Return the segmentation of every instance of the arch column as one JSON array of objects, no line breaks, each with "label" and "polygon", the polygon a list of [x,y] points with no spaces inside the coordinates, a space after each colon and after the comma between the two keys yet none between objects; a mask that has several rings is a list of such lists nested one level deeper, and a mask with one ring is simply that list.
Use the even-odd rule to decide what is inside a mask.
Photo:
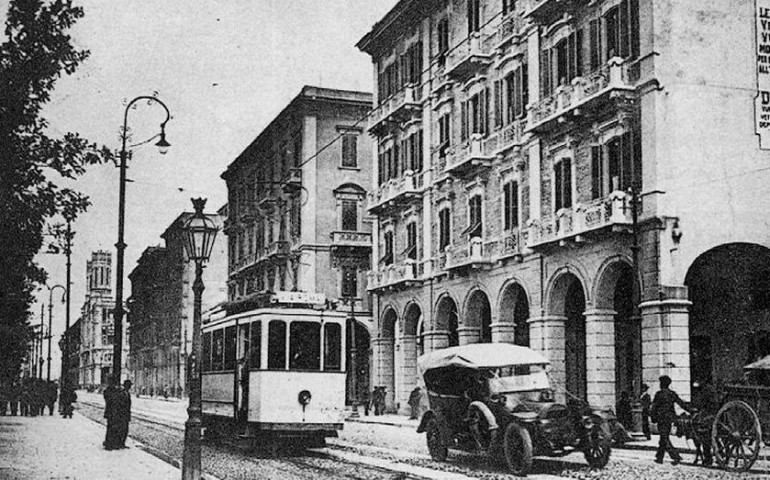
[{"label": "arch column", "polygon": [[564,392],[566,384],[565,343],[565,324],[568,317],[559,315],[553,315],[549,316],[533,317],[528,320],[530,327],[530,347],[545,355],[551,361],[550,374],[556,385],[557,389],[555,393],[556,398],[563,403],[566,400]]},{"label": "arch column", "polygon": [[428,330],[423,333],[425,353],[445,348],[447,348],[449,344],[449,333],[445,330]]},{"label": "arch column", "polygon": [[497,322],[490,325],[492,337],[492,342],[497,343],[514,343],[515,337],[515,324],[502,322]]},{"label": "arch column", "polygon": [[664,375],[670,376],[672,380],[671,388],[684,398],[689,398],[690,394],[689,320],[689,308],[693,303],[686,299],[686,287],[680,287],[684,289],[684,298],[668,299],[643,302],[640,306],[642,317],[642,359],[643,381],[652,387],[657,384],[659,376]]},{"label": "arch column", "polygon": [[460,326],[457,328],[458,340],[459,345],[464,345],[476,343],[479,343],[481,336],[481,327],[476,327]]},{"label": "arch column", "polygon": [[588,402],[593,405],[615,409],[615,380],[615,310],[591,309],[585,312],[586,332],[586,351],[587,397]]},{"label": "arch column", "polygon": [[374,384],[372,388],[376,386],[386,386],[386,410],[392,410],[394,406],[395,393],[394,378],[394,339],[386,337],[384,338],[377,338],[372,340],[372,346],[374,362],[374,370],[373,374]]},{"label": "arch column", "polygon": [[396,374],[396,387],[397,393],[396,400],[399,406],[399,413],[407,414],[409,410],[408,401],[411,392],[417,384],[417,353],[416,336],[412,335],[404,335],[398,338],[396,347],[399,360],[398,364],[399,368]]}]

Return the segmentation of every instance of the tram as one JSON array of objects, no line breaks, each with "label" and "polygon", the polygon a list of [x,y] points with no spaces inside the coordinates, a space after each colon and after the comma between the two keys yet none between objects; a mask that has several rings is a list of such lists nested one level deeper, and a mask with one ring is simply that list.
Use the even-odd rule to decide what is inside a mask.
[{"label": "tram", "polygon": [[212,321],[202,327],[202,395],[203,425],[207,436],[211,438],[227,435],[261,439],[267,441],[289,441],[309,446],[323,446],[325,437],[335,437],[343,425],[346,381],[346,317],[344,313],[303,308],[261,308]]}]

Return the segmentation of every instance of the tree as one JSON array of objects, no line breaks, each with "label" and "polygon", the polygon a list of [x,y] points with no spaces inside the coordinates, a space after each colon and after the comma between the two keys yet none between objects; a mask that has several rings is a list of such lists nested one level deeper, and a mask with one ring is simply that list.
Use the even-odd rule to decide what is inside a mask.
[{"label": "tree", "polygon": [[47,132],[47,123],[41,113],[57,80],[65,74],[70,75],[89,55],[88,50],[76,50],[67,31],[84,15],[82,8],[73,6],[69,0],[10,0],[5,26],[5,40],[0,47],[0,203],[0,325],[0,382],[17,376],[27,354],[31,333],[29,325],[34,291],[46,280],[46,274],[33,260],[43,243],[43,233],[46,223],[58,215],[72,220],[89,207],[88,197],[74,190],[58,186],[54,181],[61,179],[74,179],[83,174],[88,166],[105,162],[113,158],[112,152],[82,138],[77,133],[67,133],[61,138],[51,138]]}]

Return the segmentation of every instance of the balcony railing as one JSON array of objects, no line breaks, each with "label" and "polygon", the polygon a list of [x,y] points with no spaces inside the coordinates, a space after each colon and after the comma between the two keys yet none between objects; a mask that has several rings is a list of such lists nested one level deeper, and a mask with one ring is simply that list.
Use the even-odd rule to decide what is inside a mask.
[{"label": "balcony railing", "polygon": [[466,143],[453,148],[446,157],[446,163],[444,167],[444,172],[454,174],[461,174],[477,166],[485,167],[489,167],[494,159],[494,155],[486,151],[484,139],[481,134],[472,134]]},{"label": "balcony railing", "polygon": [[335,231],[330,234],[333,246],[340,247],[372,248],[372,237],[370,232],[342,231]]},{"label": "balcony railing", "polygon": [[448,76],[453,79],[462,80],[470,76],[480,68],[489,65],[492,61],[492,48],[490,40],[491,34],[486,31],[472,33],[452,50],[449,54],[446,61],[445,71]]},{"label": "balcony railing", "polygon": [[524,18],[531,18],[539,23],[547,23],[552,20],[561,17],[566,13],[572,12],[577,5],[582,1],[587,3],[587,0],[530,0],[530,4],[524,14]]},{"label": "balcony railing", "polygon": [[290,254],[290,245],[288,241],[282,240],[271,242],[267,248],[266,256],[271,259],[277,259],[285,257]]},{"label": "balcony railing", "polygon": [[377,107],[373,110],[369,120],[369,130],[376,134],[384,128],[385,124],[392,122],[401,122],[413,117],[419,115],[421,109],[422,93],[422,86],[408,85],[398,92],[386,99]]},{"label": "balcony railing", "polygon": [[524,19],[516,12],[507,15],[501,22],[495,32],[488,37],[486,43],[492,48],[497,48],[504,42],[513,36],[521,32],[525,24]]},{"label": "balcony railing", "polygon": [[424,190],[424,172],[415,173],[408,169],[401,177],[389,180],[379,187],[377,191],[369,194],[367,209],[372,213],[376,213],[387,207],[403,203],[407,203],[412,200],[421,196]]},{"label": "balcony railing", "polygon": [[444,270],[452,270],[464,268],[484,268],[490,266],[494,260],[494,256],[497,244],[496,242],[485,244],[481,238],[477,237],[472,237],[467,243],[449,246],[446,250],[446,262]]},{"label": "balcony railing", "polygon": [[526,119],[516,120],[494,132],[483,141],[483,152],[488,155],[492,156],[523,144],[523,135],[526,124]]},{"label": "balcony railing", "polygon": [[560,85],[554,93],[533,105],[530,109],[527,131],[538,131],[545,130],[555,122],[562,121],[569,113],[578,116],[584,114],[584,110],[589,110],[600,106],[599,102],[611,97],[612,92],[624,92],[633,93],[635,89],[632,85],[628,73],[628,69],[621,58],[614,57],[603,67],[583,77],[574,78],[570,85]]},{"label": "balcony railing", "polygon": [[630,195],[621,191],[614,191],[606,198],[584,205],[578,205],[569,209],[562,209],[552,216],[530,221],[526,241],[528,247],[534,248],[551,243],[568,239],[581,240],[580,236],[605,228],[613,228],[628,229],[632,224],[632,210],[630,202]]},{"label": "balcony railing", "polygon": [[376,290],[386,288],[395,288],[401,286],[406,286],[422,280],[422,264],[415,260],[406,260],[406,261],[381,267],[378,271],[372,271],[367,274],[368,280],[367,290]]},{"label": "balcony railing", "polygon": [[301,189],[302,183],[302,168],[290,168],[289,171],[288,177],[286,181],[283,186],[283,191],[287,193],[295,192]]}]

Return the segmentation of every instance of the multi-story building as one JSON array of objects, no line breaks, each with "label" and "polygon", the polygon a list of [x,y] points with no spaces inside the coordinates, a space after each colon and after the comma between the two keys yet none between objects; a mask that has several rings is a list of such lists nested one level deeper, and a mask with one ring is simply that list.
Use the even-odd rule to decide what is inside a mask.
[{"label": "multi-story building", "polygon": [[67,378],[77,386],[80,379],[80,369],[79,365],[80,359],[80,351],[81,319],[79,319],[67,329],[59,340],[59,349],[63,352],[62,357],[65,361],[66,365],[61,370],[69,373]]},{"label": "multi-story building", "polygon": [[[91,260],[87,261],[86,272],[87,290],[79,319],[80,329],[78,380],[79,384],[84,387],[96,387],[108,385],[112,369],[112,361],[114,345],[113,340],[114,331],[113,316],[115,302],[112,292],[111,262],[112,256],[110,252],[104,251],[97,251],[92,253]],[[127,343],[127,330],[124,325],[124,355],[128,352]]]},{"label": "multi-story building", "polygon": [[371,221],[365,210],[365,201],[371,175],[369,136],[365,133],[366,117],[371,108],[371,94],[367,93],[306,86],[231,164],[222,175],[228,187],[228,216],[225,229],[229,243],[228,315],[269,305],[275,292],[303,292],[310,295],[290,296],[302,304],[311,298],[326,298],[328,308],[350,311],[350,299],[354,299],[359,364],[358,393],[368,388],[369,330],[371,326],[371,307],[365,287],[365,273],[369,266],[371,250]]},{"label": "multi-story building", "polygon": [[[186,359],[192,348],[193,299],[192,284],[195,277],[195,263],[189,261],[184,250],[186,235],[183,227],[193,213],[182,213],[171,224],[161,236],[166,246],[148,247],[142,254],[135,267],[129,275],[131,282],[131,295],[128,301],[129,308],[128,319],[131,334],[129,360],[129,371],[137,393],[150,395],[183,396],[186,390]],[[216,236],[210,259],[204,271],[204,282],[206,287],[202,295],[202,308],[206,310],[226,300],[227,261],[226,240],[221,233]],[[223,223],[223,216],[215,214],[207,215],[220,227]]]},{"label": "multi-story building", "polygon": [[655,386],[659,374],[671,375],[676,390],[687,396],[691,380],[728,381],[741,376],[741,365],[770,351],[770,296],[767,210],[770,188],[767,153],[760,150],[755,123],[757,76],[769,72],[755,46],[755,28],[763,29],[753,2],[684,0],[449,0],[428,2],[401,0],[357,45],[372,57],[377,88],[369,130],[375,137],[373,188],[367,208],[374,216],[374,263],[368,287],[376,296],[375,380],[396,393],[389,401],[403,406],[416,380],[415,358],[421,351],[474,342],[510,342],[528,345],[547,354],[558,389],[600,405],[613,406],[621,391],[638,392],[642,381]]}]

